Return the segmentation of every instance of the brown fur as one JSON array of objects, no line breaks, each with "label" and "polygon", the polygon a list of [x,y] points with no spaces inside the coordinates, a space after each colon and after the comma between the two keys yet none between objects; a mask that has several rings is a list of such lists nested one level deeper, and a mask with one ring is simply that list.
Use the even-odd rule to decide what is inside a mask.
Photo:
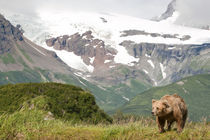
[{"label": "brown fur", "polygon": [[170,130],[173,122],[177,122],[177,131],[180,132],[182,131],[185,125],[186,120],[188,111],[186,105],[184,101],[181,97],[176,94],[172,94],[174,95],[167,95],[163,96],[160,100],[152,100],[152,114],[156,116],[156,120],[158,125],[158,127],[161,133],[164,132],[165,132],[164,127],[166,120],[167,122],[168,130]]}]

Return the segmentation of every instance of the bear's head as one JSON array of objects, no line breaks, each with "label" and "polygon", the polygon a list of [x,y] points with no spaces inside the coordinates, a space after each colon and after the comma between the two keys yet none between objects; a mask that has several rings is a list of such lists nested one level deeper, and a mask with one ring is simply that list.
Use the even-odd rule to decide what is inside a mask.
[{"label": "bear's head", "polygon": [[164,116],[172,112],[172,108],[169,104],[167,100],[154,100],[153,98],[152,103],[152,113],[151,111],[152,115],[162,117],[160,116]]}]

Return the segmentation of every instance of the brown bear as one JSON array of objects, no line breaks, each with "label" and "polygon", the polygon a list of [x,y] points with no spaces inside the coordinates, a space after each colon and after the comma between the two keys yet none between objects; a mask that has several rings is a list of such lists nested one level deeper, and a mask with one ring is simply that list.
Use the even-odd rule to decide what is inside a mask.
[{"label": "brown bear", "polygon": [[177,123],[177,131],[180,132],[182,131],[185,125],[186,120],[188,112],[187,107],[184,101],[181,97],[176,94],[172,94],[174,95],[167,95],[163,96],[160,100],[152,100],[152,115],[156,116],[156,122],[157,122],[160,133],[165,132],[164,128],[166,120],[167,122],[167,130],[169,131],[171,128],[172,123],[176,121]]}]

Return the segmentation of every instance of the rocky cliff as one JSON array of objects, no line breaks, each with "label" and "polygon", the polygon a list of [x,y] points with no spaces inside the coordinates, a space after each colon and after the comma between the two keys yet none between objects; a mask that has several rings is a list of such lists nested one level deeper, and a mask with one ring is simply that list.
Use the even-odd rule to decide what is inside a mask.
[{"label": "rocky cliff", "polygon": [[11,24],[8,20],[4,19],[4,18],[0,13],[0,54],[4,54],[2,53],[7,52],[11,49],[12,45],[10,40],[12,39],[18,41],[16,40],[22,41],[23,39],[22,32],[17,28],[11,25]]},{"label": "rocky cliff", "polygon": [[172,0],[169,4],[165,12],[159,17],[154,20],[159,21],[164,20],[170,17],[172,17],[172,16],[176,10],[176,6],[177,0]]}]

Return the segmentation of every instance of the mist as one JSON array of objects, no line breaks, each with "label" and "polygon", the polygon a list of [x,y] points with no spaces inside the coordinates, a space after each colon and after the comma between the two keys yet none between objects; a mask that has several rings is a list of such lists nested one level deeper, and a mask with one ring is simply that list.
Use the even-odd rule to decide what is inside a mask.
[{"label": "mist", "polygon": [[177,9],[181,14],[179,18],[177,19],[176,23],[182,24],[184,25],[201,26],[210,25],[210,7],[209,9],[210,4],[210,0],[177,0]]},{"label": "mist", "polygon": [[164,12],[170,0],[58,0],[7,0],[0,0],[0,9],[6,10],[11,12],[27,14],[29,15],[34,14],[41,9],[54,10],[61,10],[80,11],[101,12],[112,12],[116,13],[121,14],[143,18],[151,19],[152,17],[157,16]]}]

